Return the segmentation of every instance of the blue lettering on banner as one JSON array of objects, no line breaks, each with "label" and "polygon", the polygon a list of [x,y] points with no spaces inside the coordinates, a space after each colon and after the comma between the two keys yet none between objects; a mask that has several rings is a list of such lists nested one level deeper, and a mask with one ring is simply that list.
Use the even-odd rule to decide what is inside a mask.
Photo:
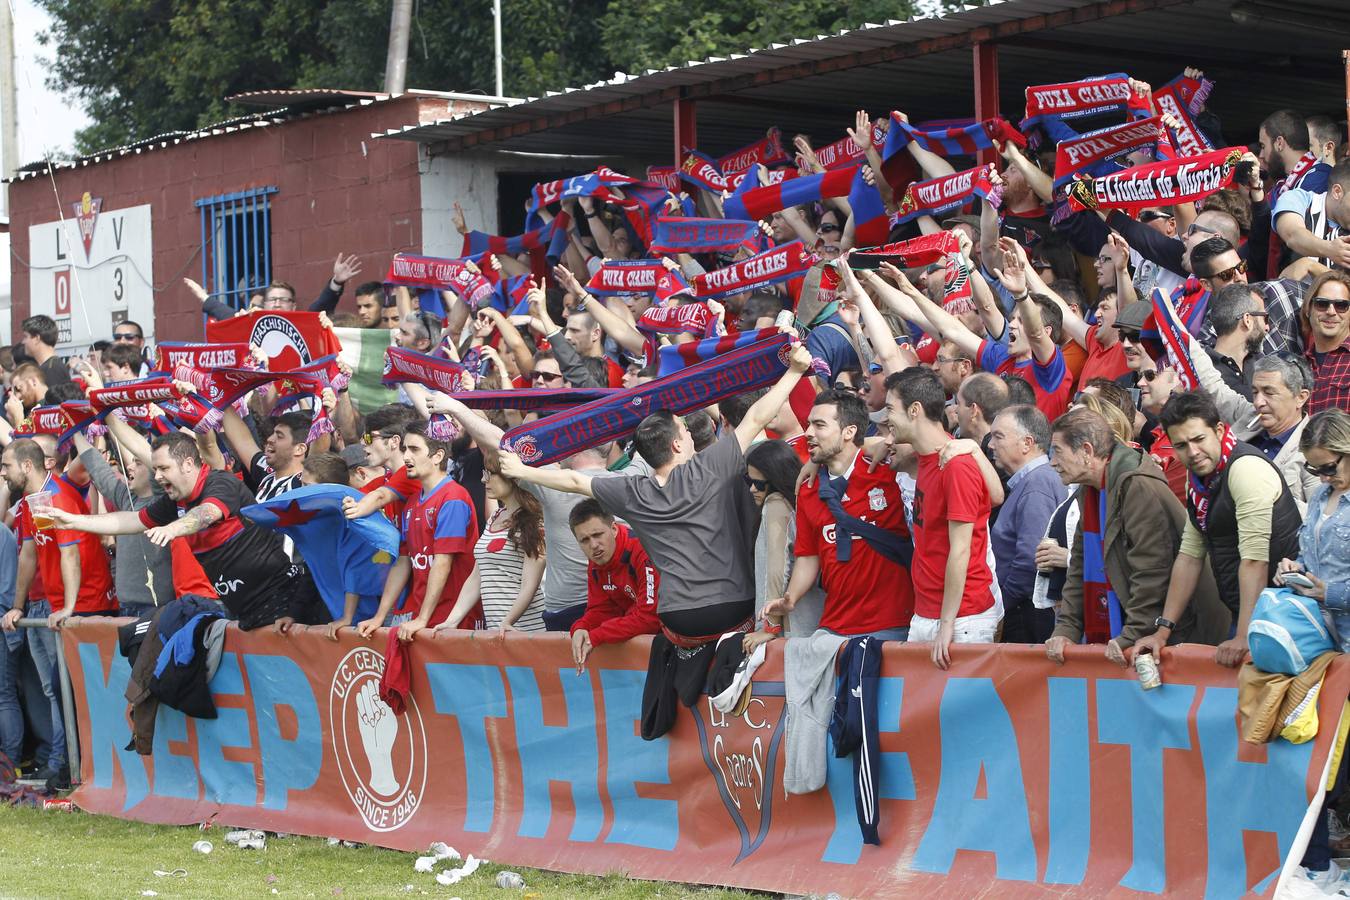
[{"label": "blue lettering on banner", "polygon": [[[834,813],[834,825],[831,836],[821,857],[824,862],[852,864],[859,860],[863,845],[854,802],[852,761],[848,758],[836,759],[832,742],[827,743],[827,774],[826,787],[830,795]],[[914,779],[907,754],[902,752],[881,752],[879,756],[878,799],[916,800]],[[900,732],[903,685],[903,677],[882,677],[877,680],[877,718],[879,734],[891,734]]]},{"label": "blue lettering on banner", "polygon": [[[288,791],[302,791],[311,788],[318,779],[323,761],[322,732],[319,714],[312,692],[295,690],[295,685],[306,685],[305,674],[294,660],[283,656],[249,654],[244,658],[255,711],[264,785],[263,807],[283,811],[287,806]],[[277,712],[284,706],[295,714],[296,732],[294,739],[283,737]]]},{"label": "blue lettering on banner", "polygon": [[[125,688],[130,675],[129,663],[119,654],[114,654],[107,680],[102,677],[103,669],[99,645],[93,643],[80,643],[77,648],[83,674],[84,698],[90,724],[89,746],[91,750],[95,787],[109,789],[113,786],[114,760],[121,766],[125,784],[125,809],[131,809],[145,798],[149,790],[148,780],[144,765],[137,752],[124,749],[132,737],[125,711]],[[75,740],[75,735],[68,735],[67,740]]]},{"label": "blue lettering on banner", "polygon": [[613,823],[605,842],[673,852],[679,839],[678,801],[639,797],[636,783],[669,784],[669,737],[653,741],[642,740],[633,727],[641,718],[641,701],[646,675],[642,670],[605,670],[599,671],[604,703],[607,765],[606,784],[613,811]]},{"label": "blue lettering on banner", "polygon": [[495,789],[492,753],[487,737],[485,718],[505,718],[507,714],[505,691],[499,668],[494,666],[437,663],[427,665],[425,669],[437,712],[457,719],[463,751],[466,791],[464,831],[486,833],[492,828],[495,797]]},{"label": "blue lettering on banner", "polygon": [[[248,711],[240,708],[222,707],[217,703],[218,718],[214,719],[194,719],[198,748],[198,762],[207,800],[229,805],[252,806],[257,803],[257,779],[253,764],[228,760],[224,756],[225,748],[249,748],[251,744]],[[237,653],[222,653],[219,667],[211,682],[213,699],[224,695],[239,696],[244,694],[243,680]]]},{"label": "blue lettering on banner", "polygon": [[1088,726],[1086,679],[1053,677],[1048,679],[1049,757],[1048,809],[1049,852],[1044,881],[1050,884],[1081,884],[1086,874],[1090,852],[1091,828],[1091,808],[1090,737]]},{"label": "blue lettering on banner", "polygon": [[152,755],[154,766],[153,793],[158,797],[167,797],[197,801],[199,797],[201,788],[196,765],[192,756],[172,753],[170,742],[188,742],[187,718],[183,713],[160,703],[156,716]]},{"label": "blue lettering on banner", "polygon": [[566,725],[554,726],[544,724],[541,698],[534,669],[512,666],[505,669],[511,690],[513,717],[520,760],[523,807],[518,836],[539,838],[546,837],[552,813],[549,785],[553,780],[570,784],[575,813],[569,838],[574,841],[595,841],[599,836],[604,817],[598,790],[599,764],[593,690],[589,671],[579,678],[571,668],[558,669],[566,710]]},{"label": "blue lettering on banner", "polygon": [[[942,770],[932,818],[911,864],[915,870],[948,873],[958,849],[987,851],[995,854],[997,879],[1036,881],[1037,859],[1031,831],[1017,739],[1010,718],[990,678],[950,678],[945,687],[939,709]],[[975,798],[982,771],[985,779],[986,798]]]},{"label": "blue lettering on banner", "polygon": [[[1288,854],[1307,809],[1305,780],[1312,752],[1312,743],[1293,744],[1281,739],[1263,745],[1267,760],[1264,764],[1239,761],[1238,735],[1233,714],[1238,698],[1235,688],[1206,688],[1197,715],[1197,728],[1206,781],[1207,831],[1207,871],[1206,898],[1227,898],[1247,893],[1244,831],[1272,832],[1276,835],[1281,860]],[[1278,869],[1251,891],[1263,894]]]},{"label": "blue lettering on banner", "polygon": [[1098,742],[1129,745],[1130,755],[1133,862],[1119,884],[1133,890],[1160,893],[1166,890],[1163,749],[1189,750],[1188,713],[1196,690],[1191,685],[1167,684],[1150,691],[1141,691],[1136,679],[1097,679]]}]

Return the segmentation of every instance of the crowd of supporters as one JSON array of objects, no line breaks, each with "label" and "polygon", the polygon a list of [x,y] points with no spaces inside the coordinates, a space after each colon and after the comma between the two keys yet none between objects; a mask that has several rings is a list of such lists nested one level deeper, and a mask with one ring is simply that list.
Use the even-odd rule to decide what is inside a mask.
[{"label": "crowd of supporters", "polygon": [[[52,319],[32,316],[5,366],[8,395],[0,437],[9,534],[0,535],[0,751],[61,784],[66,759],[53,631],[72,615],[156,616],[169,601],[203,594],[243,628],[313,626],[370,640],[383,627],[404,643],[454,628],[568,632],[578,670],[601,645],[653,634],[642,736],[657,739],[733,658],[786,639],[790,707],[832,699],[834,664],[868,642],[919,642],[946,669],[957,643],[1035,643],[1060,663],[1069,645],[1089,644],[1120,666],[1179,642],[1210,644],[1217,666],[1249,665],[1248,629],[1263,590],[1283,584],[1314,603],[1344,651],[1350,639],[1350,162],[1331,119],[1273,110],[1254,134],[1227,134],[1203,105],[1213,85],[1190,69],[1163,91],[1120,75],[1083,80],[1111,99],[1059,114],[1032,104],[1020,128],[1001,120],[932,127],[860,112],[835,135],[766,139],[718,160],[691,149],[680,168],[626,174],[604,169],[534,189],[524,236],[505,239],[473,230],[454,204],[465,252],[435,276],[391,264],[386,278],[345,290],[373,260],[341,255],[313,304],[279,281],[252,300],[264,312],[321,314],[323,327],[392,331],[392,352],[450,373],[451,382],[408,377],[394,401],[363,409],[346,388],[347,369],[300,400],[265,382],[194,429],[182,416],[112,414],[58,435],[36,424],[37,413],[160,376],[138,325],[125,321],[86,357],[61,360]],[[346,565],[325,545],[240,512],[338,484],[345,521],[384,520],[398,548],[374,593],[329,597],[318,569]],[[1332,793],[1300,871],[1300,891],[1350,895],[1350,877],[1331,861],[1342,832]],[[1175,179],[1185,164],[1213,167],[1214,178],[1166,203],[1124,199],[1119,186]],[[560,417],[605,415],[626,405],[648,413],[598,440],[550,429]],[[774,377],[745,392],[735,360],[773,341]],[[788,767],[810,789],[814,733],[788,735]],[[651,406],[652,384],[697,387],[705,402]],[[189,281],[216,320],[241,314]],[[182,371],[168,373],[179,392],[201,389]],[[45,618],[50,627],[14,630],[18,618]]]}]

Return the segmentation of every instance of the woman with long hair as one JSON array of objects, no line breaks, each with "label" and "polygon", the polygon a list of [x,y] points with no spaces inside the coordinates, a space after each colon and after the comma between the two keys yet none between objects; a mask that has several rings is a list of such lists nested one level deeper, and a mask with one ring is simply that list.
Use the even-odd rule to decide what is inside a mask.
[{"label": "woman with long hair", "polygon": [[495,501],[496,509],[488,519],[474,549],[474,567],[444,627],[454,629],[481,599],[487,629],[544,632],[542,579],[546,563],[542,508],[536,498],[502,475],[496,465],[486,466],[482,477],[488,500]]},{"label": "woman with long hair", "polygon": [[[1335,408],[1313,414],[1305,426],[1299,443],[1307,471],[1322,481],[1309,497],[1307,512],[1299,537],[1300,551],[1298,560],[1281,559],[1275,580],[1303,596],[1315,599],[1335,630],[1341,652],[1350,652],[1350,414]],[[1329,792],[1308,844],[1297,876],[1310,880],[1328,895],[1350,891],[1350,871],[1342,870],[1331,857],[1329,816],[1334,816],[1339,792]],[[1307,578],[1304,584],[1285,582],[1285,576],[1297,573]],[[1332,781],[1339,787],[1344,781],[1344,773]],[[1341,766],[1347,765],[1343,755]]]},{"label": "woman with long hair", "polygon": [[793,449],[782,440],[766,440],[753,445],[746,453],[747,479],[752,497],[761,509],[761,524],[756,546],[756,578],[760,588],[756,606],[757,613],[767,600],[782,597],[789,579],[793,561],[792,547],[795,541],[795,517],[796,483],[802,464]]}]

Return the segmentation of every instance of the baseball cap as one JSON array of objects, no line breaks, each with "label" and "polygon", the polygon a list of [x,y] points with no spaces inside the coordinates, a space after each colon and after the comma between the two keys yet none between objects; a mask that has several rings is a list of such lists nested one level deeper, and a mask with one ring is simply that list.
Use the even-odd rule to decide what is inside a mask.
[{"label": "baseball cap", "polygon": [[345,447],[339,454],[349,469],[354,467],[367,465],[367,458],[365,448],[358,444]]},{"label": "baseball cap", "polygon": [[957,224],[964,224],[969,226],[974,229],[977,234],[981,232],[981,223],[980,216],[972,214],[960,214],[946,219],[941,222],[941,226],[944,230],[948,230]]}]

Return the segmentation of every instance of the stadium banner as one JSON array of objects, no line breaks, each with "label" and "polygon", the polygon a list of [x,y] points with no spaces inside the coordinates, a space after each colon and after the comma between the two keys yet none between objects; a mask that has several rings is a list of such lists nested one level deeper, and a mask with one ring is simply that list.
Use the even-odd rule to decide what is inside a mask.
[{"label": "stadium banner", "polygon": [[123,695],[131,669],[117,650],[116,619],[73,619],[62,632],[78,713],[83,778],[74,801],[88,811],[148,822],[218,824],[339,838],[423,852],[433,840],[502,864],[788,892],[861,896],[975,895],[1085,897],[1161,894],[1214,897],[1273,894],[1283,860],[1296,864],[1307,840],[1350,682],[1350,660],[1333,662],[1320,695],[1321,730],[1311,743],[1247,745],[1239,737],[1235,672],[1215,666],[1212,647],[1168,648],[1161,688],[1144,692],[1134,674],[1105,660],[1099,647],[1071,647],[1063,667],[1048,662],[1039,646],[956,645],[946,673],[931,665],[928,646],[887,645],[877,691],[879,846],[863,846],[855,809],[853,760],[829,753],[826,788],[809,795],[785,795],[782,783],[787,738],[781,640],[772,643],[744,717],[723,716],[704,698],[662,739],[645,743],[638,734],[650,639],[596,648],[579,675],[564,635],[464,633],[419,638],[411,648],[411,696],[401,717],[378,700],[385,639],[364,642],[345,629],[336,643],[298,626],[287,635],[229,629],[212,688],[220,717],[203,721],[160,707],[151,757],[125,750],[132,736]]}]

